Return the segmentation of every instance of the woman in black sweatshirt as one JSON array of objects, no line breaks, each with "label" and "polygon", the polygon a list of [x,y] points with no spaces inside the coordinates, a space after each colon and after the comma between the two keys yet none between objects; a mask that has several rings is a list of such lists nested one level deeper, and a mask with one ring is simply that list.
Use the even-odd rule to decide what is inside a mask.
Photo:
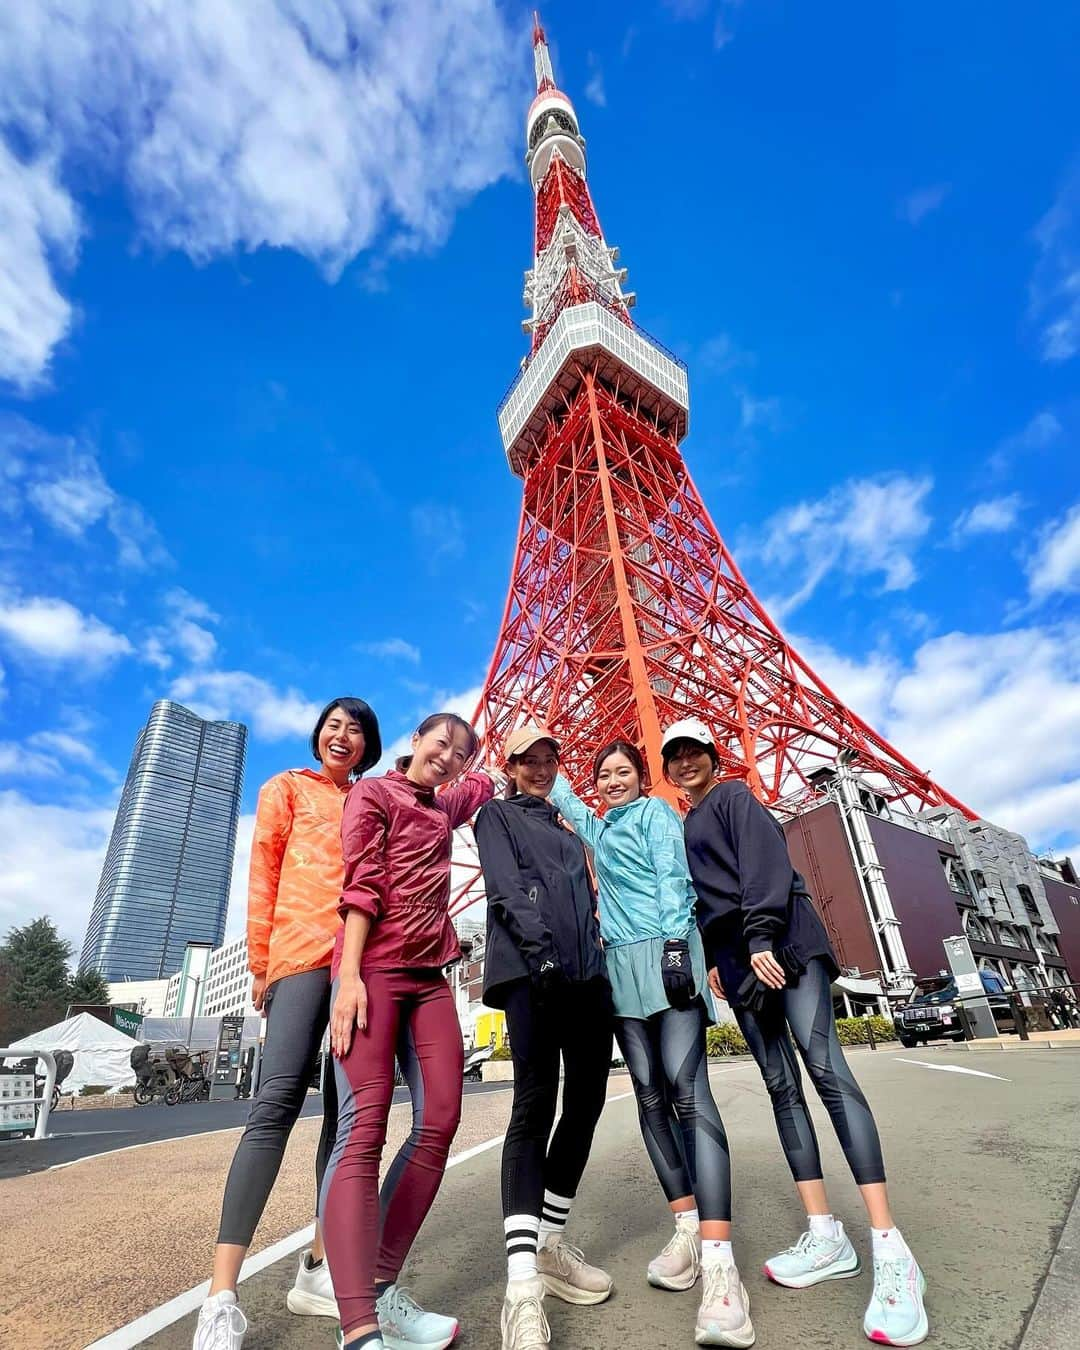
[{"label": "woman in black sweatshirt", "polygon": [[874,1290],[864,1320],[864,1332],[871,1341],[901,1346],[918,1345],[929,1331],[922,1297],[926,1279],[892,1220],[878,1131],[871,1110],[846,1060],[836,1031],[830,986],[840,969],[802,877],[793,869],[782,828],[739,778],[721,778],[719,756],[709,729],[695,718],[669,726],[661,741],[665,774],[691,801],[685,825],[686,856],[698,901],[697,918],[711,966],[710,984],[715,994],[728,1000],[770,1094],[780,1139],[808,1217],[808,1229],[793,1246],[767,1261],[764,1272],[776,1282],[795,1289],[859,1274],[860,1260],[841,1223],[830,1213],[815,1132],[807,1110],[792,1039],[827,1110],[867,1209],[873,1236]]},{"label": "woman in black sweatshirt", "polygon": [[[551,1339],[542,1304],[545,1291],[576,1305],[604,1302],[613,1289],[610,1275],[586,1263],[581,1252],[563,1241],[565,1226],[604,1103],[612,1050],[612,1003],[595,911],[595,896],[581,840],[565,828],[548,798],[559,769],[559,745],[547,729],[532,725],[509,734],[503,748],[510,780],[506,797],[486,803],[476,820],[475,831],[488,901],[483,1001],[505,1011],[514,1066],[513,1106],[502,1155],[502,1194],[509,1281],[501,1319],[503,1350],[541,1350]],[[565,1073],[562,1114],[552,1136],[562,1060]]]}]

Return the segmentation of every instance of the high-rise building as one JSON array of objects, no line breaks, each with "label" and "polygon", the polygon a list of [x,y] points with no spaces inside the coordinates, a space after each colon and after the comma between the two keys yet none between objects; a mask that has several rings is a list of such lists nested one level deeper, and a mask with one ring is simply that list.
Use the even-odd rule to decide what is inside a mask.
[{"label": "high-rise building", "polygon": [[223,938],[246,752],[247,728],[239,722],[205,720],[176,702],[158,700],[137,738],[86,933],[79,969],[98,969],[107,980],[167,978],[180,968],[189,941],[219,946]]}]

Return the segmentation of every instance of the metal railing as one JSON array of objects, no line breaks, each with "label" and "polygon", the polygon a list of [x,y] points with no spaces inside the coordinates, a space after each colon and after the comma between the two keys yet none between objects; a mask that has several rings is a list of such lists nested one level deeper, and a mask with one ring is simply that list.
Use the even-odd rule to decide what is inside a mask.
[{"label": "metal railing", "polygon": [[40,1106],[32,1138],[38,1140],[45,1138],[56,1077],[56,1062],[53,1053],[47,1050],[24,1047],[17,1050],[0,1047],[0,1062],[10,1058],[23,1059],[33,1056],[43,1060],[46,1066],[44,1096],[27,1099],[20,1099],[24,1102],[28,1100]]}]

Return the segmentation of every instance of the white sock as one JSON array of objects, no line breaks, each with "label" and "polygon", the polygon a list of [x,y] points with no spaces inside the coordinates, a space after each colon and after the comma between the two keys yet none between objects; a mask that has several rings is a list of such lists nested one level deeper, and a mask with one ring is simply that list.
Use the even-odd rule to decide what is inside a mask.
[{"label": "white sock", "polygon": [[565,1229],[573,1201],[573,1197],[562,1197],[545,1188],[538,1233],[538,1246],[544,1246],[552,1235],[561,1236]]},{"label": "white sock", "polygon": [[690,1210],[680,1211],[675,1214],[676,1226],[681,1222],[691,1222],[694,1224],[699,1224],[699,1210],[696,1208]]},{"label": "white sock", "polygon": [[895,1260],[902,1257],[911,1257],[911,1252],[898,1228],[894,1227],[890,1229],[871,1229],[873,1254],[875,1259]]},{"label": "white sock", "polygon": [[840,1235],[837,1222],[832,1214],[819,1215],[812,1214],[808,1216],[809,1230],[813,1236],[831,1239],[836,1239]]},{"label": "white sock", "polygon": [[726,1265],[734,1265],[733,1247],[730,1241],[702,1239],[702,1266],[710,1266],[719,1264]]},{"label": "white sock", "polygon": [[534,1215],[512,1215],[503,1220],[507,1254],[508,1281],[536,1279],[537,1275],[537,1233],[540,1220]]}]

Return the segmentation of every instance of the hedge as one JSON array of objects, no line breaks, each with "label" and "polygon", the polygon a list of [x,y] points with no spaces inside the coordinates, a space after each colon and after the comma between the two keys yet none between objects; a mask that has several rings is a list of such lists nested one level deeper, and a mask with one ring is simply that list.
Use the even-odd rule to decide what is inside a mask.
[{"label": "hedge", "polygon": [[[875,1016],[869,1019],[860,1017],[836,1019],[836,1024],[840,1042],[844,1045],[869,1044],[868,1022],[872,1023],[875,1037],[879,1041],[892,1041],[896,1039],[896,1032],[891,1019]],[[729,1023],[723,1023],[707,1028],[707,1052],[710,1058],[749,1054],[748,1047],[738,1027]]]}]

